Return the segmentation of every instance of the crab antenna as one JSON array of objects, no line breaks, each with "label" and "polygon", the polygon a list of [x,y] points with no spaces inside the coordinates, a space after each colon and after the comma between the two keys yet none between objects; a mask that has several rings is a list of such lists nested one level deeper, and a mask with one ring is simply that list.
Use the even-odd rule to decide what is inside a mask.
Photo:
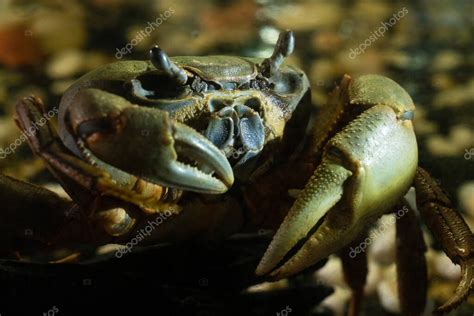
[{"label": "crab antenna", "polygon": [[279,68],[283,62],[285,57],[289,56],[293,52],[294,48],[294,43],[295,43],[293,31],[289,30],[285,30],[280,33],[279,37],[274,49],[273,53],[271,57],[265,59],[262,63],[262,71],[264,75],[269,76],[273,75]]},{"label": "crab antenna", "polygon": [[168,55],[157,45],[150,49],[150,59],[152,63],[156,68],[164,71],[169,77],[173,79],[178,83],[182,85],[186,83],[188,78],[185,70],[181,68],[171,61]]}]

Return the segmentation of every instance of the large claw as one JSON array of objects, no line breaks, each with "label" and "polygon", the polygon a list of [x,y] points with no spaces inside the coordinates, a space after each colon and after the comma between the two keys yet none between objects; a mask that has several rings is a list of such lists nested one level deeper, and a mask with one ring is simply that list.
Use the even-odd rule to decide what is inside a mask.
[{"label": "large claw", "polygon": [[321,163],[295,202],[273,239],[255,273],[261,275],[270,273],[275,279],[283,278],[301,271],[342,248],[359,235],[371,220],[377,218],[389,208],[408,190],[414,175],[417,164],[417,152],[416,139],[410,121],[398,115],[391,107],[384,105],[375,105],[361,114],[334,137],[326,145]]},{"label": "large claw", "polygon": [[79,104],[71,108],[69,115],[72,129],[75,135],[81,139],[88,151],[83,154],[93,162],[98,159],[124,171],[146,180],[163,186],[203,193],[223,193],[231,186],[234,180],[232,169],[224,154],[206,138],[190,127],[172,120],[167,112],[151,108],[133,106],[124,98],[97,89],[88,89],[81,92],[77,99]]}]

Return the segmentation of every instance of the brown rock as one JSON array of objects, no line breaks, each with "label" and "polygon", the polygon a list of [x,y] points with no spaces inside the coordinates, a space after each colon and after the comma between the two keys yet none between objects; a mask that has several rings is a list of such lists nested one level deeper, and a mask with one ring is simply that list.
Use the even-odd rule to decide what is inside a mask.
[{"label": "brown rock", "polygon": [[45,56],[39,46],[37,39],[26,24],[14,23],[15,24],[0,25],[0,63],[7,67],[15,67],[39,64]]}]

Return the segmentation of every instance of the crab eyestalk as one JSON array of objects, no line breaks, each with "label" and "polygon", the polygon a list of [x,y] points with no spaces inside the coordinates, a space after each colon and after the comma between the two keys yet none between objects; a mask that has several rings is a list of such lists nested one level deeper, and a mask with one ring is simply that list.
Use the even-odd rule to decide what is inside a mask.
[{"label": "crab eyestalk", "polygon": [[150,59],[153,65],[158,69],[162,70],[173,80],[179,84],[182,85],[186,84],[188,78],[186,73],[184,69],[177,66],[159,46],[155,46],[150,49]]},{"label": "crab eyestalk", "polygon": [[[258,275],[269,274],[278,279],[283,278],[301,271],[342,248],[357,237],[371,222],[380,216],[395,204],[398,198],[404,195],[412,182],[417,164],[417,144],[411,121],[402,114],[406,111],[399,111],[391,105],[373,105],[365,103],[366,106],[372,106],[347,125],[326,144],[321,163],[295,202],[270,244],[256,271]],[[413,105],[410,101],[405,107],[412,109]]]},{"label": "crab eyestalk", "polygon": [[278,39],[271,57],[264,59],[261,66],[264,76],[269,77],[275,75],[278,71],[284,60],[284,58],[292,54],[295,45],[295,41],[293,32],[289,30],[284,30],[286,31],[281,32]]}]

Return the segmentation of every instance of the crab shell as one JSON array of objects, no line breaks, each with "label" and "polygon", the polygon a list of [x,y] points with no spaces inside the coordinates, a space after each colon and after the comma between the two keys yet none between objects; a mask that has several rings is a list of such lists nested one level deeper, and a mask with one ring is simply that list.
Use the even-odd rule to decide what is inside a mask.
[{"label": "crab shell", "polygon": [[[59,116],[59,131],[61,139],[68,148],[79,154],[75,147],[75,136],[67,124],[67,116],[72,107],[77,107],[76,98],[79,91],[86,89],[98,89],[124,98],[133,104],[158,109],[168,112],[171,118],[179,122],[187,124],[192,122],[196,125],[197,119],[205,120],[210,118],[212,112],[223,105],[229,106],[229,102],[242,102],[261,114],[268,133],[269,140],[282,136],[285,122],[290,118],[291,114],[309,89],[309,82],[304,72],[291,66],[283,65],[281,69],[281,76],[274,84],[274,88],[258,89],[252,89],[251,85],[259,75],[258,66],[263,60],[239,57],[215,56],[195,57],[180,56],[170,58],[191,76],[213,85],[207,91],[197,92],[188,86],[184,88],[179,87],[170,93],[170,86],[169,79],[153,66],[150,61],[123,61],[107,65],[91,72],[82,77],[66,91],[61,100]],[[144,96],[139,90],[148,88],[155,91],[163,96],[151,98]],[[89,109],[92,115],[96,114],[93,109]]]},{"label": "crab shell", "polygon": [[152,185],[179,190],[215,194],[226,192],[234,181],[234,171],[246,178],[255,167],[255,162],[265,146],[270,143],[281,143],[286,123],[304,97],[309,101],[309,82],[304,72],[296,68],[283,64],[283,58],[293,50],[293,34],[287,31],[280,38],[273,55],[267,59],[220,56],[194,57],[169,57],[157,46],[150,51],[151,61],[126,61],[110,64],[86,74],[65,92],[60,104],[58,124],[60,140],[78,158],[99,169],[93,173],[105,173],[105,188],[100,189],[106,193],[139,205],[148,204],[136,189],[136,183],[144,184],[148,191],[161,191]]}]

